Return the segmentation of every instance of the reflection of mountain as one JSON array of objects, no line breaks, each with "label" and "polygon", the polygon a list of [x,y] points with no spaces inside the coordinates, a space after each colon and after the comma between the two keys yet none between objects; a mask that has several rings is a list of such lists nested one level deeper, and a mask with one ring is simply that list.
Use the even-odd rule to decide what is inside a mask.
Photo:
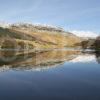
[{"label": "reflection of mountain", "polygon": [[79,51],[71,51],[61,50],[63,51],[57,50],[53,50],[55,51],[50,51],[38,53],[33,52],[35,53],[26,54],[24,55],[25,54],[16,55],[16,53],[12,53],[12,51],[6,52],[8,51],[2,51],[0,55],[0,62],[1,68],[5,66],[7,66],[7,68],[9,67],[13,69],[31,69],[44,68],[48,68],[48,66],[51,67],[49,66],[54,67],[52,66],[57,65],[63,63],[65,61],[69,61],[75,58],[76,57],[78,57],[76,56],[82,53]]},{"label": "reflection of mountain", "polygon": [[14,69],[17,70],[38,70],[51,68],[61,64],[67,61],[68,62],[74,62],[72,63],[82,62],[86,63],[87,62],[95,61],[96,58],[98,63],[99,61],[100,63],[100,52],[92,53],[87,52],[83,53],[81,51],[77,51],[71,50],[73,51],[61,50],[55,50],[51,51],[48,51],[36,53],[37,52],[30,53],[20,54],[15,52],[9,51],[0,51],[0,67],[1,65],[0,69],[1,71],[4,70]]}]

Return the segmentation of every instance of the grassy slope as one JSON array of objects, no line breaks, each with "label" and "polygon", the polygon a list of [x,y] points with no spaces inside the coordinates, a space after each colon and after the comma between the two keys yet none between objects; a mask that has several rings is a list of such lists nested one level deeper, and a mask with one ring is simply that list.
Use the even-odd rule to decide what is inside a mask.
[{"label": "grassy slope", "polygon": [[[6,29],[0,28],[0,36],[1,38],[2,36],[1,41],[5,41],[3,40],[7,41],[5,43],[3,42],[6,48],[6,45],[8,49],[8,47],[12,47],[7,45],[11,44],[11,42],[14,42],[17,47],[22,49],[26,48],[27,45],[28,47],[28,48],[32,49],[35,48],[42,49],[40,48],[44,49],[47,48],[45,49],[52,48],[59,48],[71,46],[72,47],[76,44],[80,42],[80,39],[77,37],[73,35],[68,33],[67,36],[57,33],[53,33],[52,31],[52,34],[48,32],[35,32],[27,30],[17,29]],[[2,45],[1,43],[0,45]]]},{"label": "grassy slope", "polygon": [[37,39],[35,40],[50,44],[57,45],[59,47],[64,47],[65,45],[65,47],[69,46],[73,46],[81,41],[80,38],[70,33],[67,33],[66,31],[66,35],[62,34],[64,33],[56,32],[51,31],[53,32],[46,31],[42,32],[44,31],[36,31],[38,32],[27,29],[13,28],[13,31],[24,33],[25,35],[29,35],[30,36],[35,38],[33,39]]},{"label": "grassy slope", "polygon": [[30,35],[22,33],[23,32],[13,31],[14,30],[0,28],[0,41],[1,39],[0,47],[1,45],[5,48],[7,48],[14,47],[10,45],[15,45],[16,46],[15,49],[16,47],[19,48],[23,49],[27,48],[31,49],[36,48],[45,48],[43,49],[47,48],[51,48],[52,46],[52,48],[56,45],[49,44],[42,41],[37,40],[36,38]]}]

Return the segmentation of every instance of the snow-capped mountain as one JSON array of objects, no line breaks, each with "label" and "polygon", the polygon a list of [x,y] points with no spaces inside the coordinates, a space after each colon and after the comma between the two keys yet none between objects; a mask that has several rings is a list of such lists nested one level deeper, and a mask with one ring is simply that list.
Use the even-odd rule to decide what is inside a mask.
[{"label": "snow-capped mountain", "polygon": [[74,31],[69,31],[71,32],[77,36],[84,38],[95,38],[99,35],[97,33],[89,31],[82,31],[72,30]]}]

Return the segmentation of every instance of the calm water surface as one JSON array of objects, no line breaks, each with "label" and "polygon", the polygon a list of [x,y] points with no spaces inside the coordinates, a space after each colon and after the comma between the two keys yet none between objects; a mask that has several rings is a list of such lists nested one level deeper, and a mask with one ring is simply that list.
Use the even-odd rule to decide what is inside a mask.
[{"label": "calm water surface", "polygon": [[51,51],[39,53],[21,54],[17,54],[13,52],[1,51],[0,54],[0,100],[100,100],[100,54],[99,52],[93,53],[83,53],[79,51],[68,51],[64,50],[66,51]]}]

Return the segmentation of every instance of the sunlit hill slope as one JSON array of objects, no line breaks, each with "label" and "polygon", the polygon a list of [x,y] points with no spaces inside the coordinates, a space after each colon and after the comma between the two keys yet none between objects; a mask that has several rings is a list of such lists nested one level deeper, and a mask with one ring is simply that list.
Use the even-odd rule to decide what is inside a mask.
[{"label": "sunlit hill slope", "polygon": [[12,24],[8,26],[10,27],[5,27],[5,28],[1,26],[0,29],[0,38],[1,42],[0,44],[0,48],[4,49],[5,48],[9,49],[10,48],[22,50],[23,49],[49,49],[58,48],[71,47],[75,47],[78,45],[75,45],[81,42],[81,39],[78,37],[69,32],[64,31],[62,28],[46,25],[40,25],[36,24],[38,25],[23,23],[19,23],[21,24]]}]

